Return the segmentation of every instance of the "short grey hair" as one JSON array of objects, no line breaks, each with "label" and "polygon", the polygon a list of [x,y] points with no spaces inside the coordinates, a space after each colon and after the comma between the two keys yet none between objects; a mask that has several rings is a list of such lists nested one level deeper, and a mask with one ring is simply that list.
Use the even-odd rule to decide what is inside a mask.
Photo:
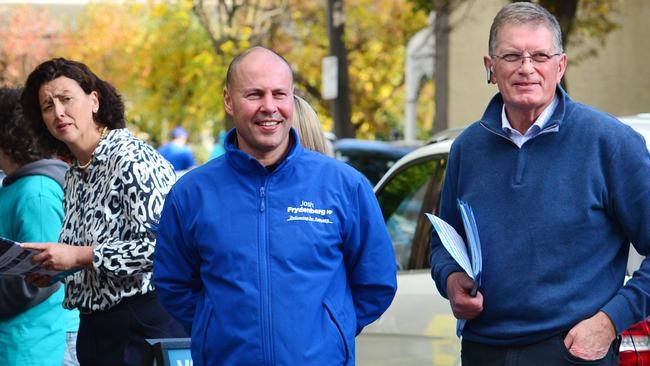
[{"label": "short grey hair", "polygon": [[542,6],[529,2],[516,2],[504,6],[496,15],[491,26],[489,37],[489,55],[495,55],[497,44],[497,37],[500,30],[506,25],[517,25],[526,24],[536,26],[543,25],[552,33],[555,52],[563,52],[561,28],[556,18],[547,10]]}]

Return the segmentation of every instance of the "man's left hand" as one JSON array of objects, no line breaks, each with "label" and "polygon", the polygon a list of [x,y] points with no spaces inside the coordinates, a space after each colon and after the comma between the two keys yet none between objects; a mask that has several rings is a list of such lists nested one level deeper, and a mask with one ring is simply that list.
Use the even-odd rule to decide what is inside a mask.
[{"label": "man's left hand", "polygon": [[609,317],[604,312],[600,311],[590,318],[583,320],[572,328],[564,339],[564,344],[571,354],[583,360],[597,360],[605,357],[612,343],[616,336],[615,332],[615,328]]}]

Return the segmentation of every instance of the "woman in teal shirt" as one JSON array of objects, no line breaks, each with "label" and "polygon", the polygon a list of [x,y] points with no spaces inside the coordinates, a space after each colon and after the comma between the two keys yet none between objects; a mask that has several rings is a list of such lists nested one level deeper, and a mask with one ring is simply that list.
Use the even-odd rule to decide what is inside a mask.
[{"label": "woman in teal shirt", "polygon": [[[26,130],[19,106],[20,89],[0,88],[0,167],[6,175],[0,188],[0,236],[20,242],[58,241],[63,215],[62,199],[63,195],[62,183],[68,165],[59,160],[47,159]],[[65,310],[62,306],[64,288],[59,284],[40,289],[26,283],[21,276],[0,276],[0,365],[62,365],[66,348],[66,331],[78,329],[78,313]],[[77,363],[73,356],[72,364]]]}]

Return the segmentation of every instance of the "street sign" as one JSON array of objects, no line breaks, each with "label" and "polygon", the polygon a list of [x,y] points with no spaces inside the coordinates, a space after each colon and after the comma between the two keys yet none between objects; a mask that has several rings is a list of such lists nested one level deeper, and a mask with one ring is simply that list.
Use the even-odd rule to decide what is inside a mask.
[{"label": "street sign", "polygon": [[321,92],[323,100],[335,100],[338,96],[338,58],[335,56],[328,56],[323,58],[322,63],[322,88]]}]

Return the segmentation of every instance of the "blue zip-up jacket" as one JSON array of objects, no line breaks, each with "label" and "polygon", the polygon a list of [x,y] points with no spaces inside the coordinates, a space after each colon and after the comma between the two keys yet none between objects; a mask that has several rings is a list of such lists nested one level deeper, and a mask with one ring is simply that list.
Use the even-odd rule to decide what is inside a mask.
[{"label": "blue zip-up jacket", "polygon": [[255,159],[232,145],[237,133],[233,129],[227,137],[226,154],[190,171],[175,184],[167,197],[160,222],[154,258],[154,280],[161,303],[191,332],[194,365],[354,365],[355,337],[364,327],[379,317],[390,304],[396,290],[396,260],[380,209],[370,186],[362,175],[346,164],[300,147],[296,132],[291,129],[291,139],[295,142],[287,157],[271,173]]},{"label": "blue zip-up jacket", "polygon": [[[463,333],[464,339],[494,345],[513,345],[533,343],[565,330],[602,310],[609,316],[618,333],[647,316],[650,293],[650,264],[646,259],[630,281],[623,287],[630,241],[643,256],[650,252],[650,157],[643,138],[631,128],[609,115],[573,101],[559,86],[556,93],[559,99],[556,109],[541,133],[518,148],[501,129],[502,96],[498,93],[491,101],[481,120],[468,127],[452,145],[441,199],[440,216],[460,232],[464,233],[456,204],[457,197],[467,202],[473,207],[483,251],[483,275],[481,291],[484,296],[484,310],[477,318],[468,322]],[[440,292],[446,296],[446,279],[451,272],[461,271],[442,246],[436,234],[432,234],[432,275]]]}]

